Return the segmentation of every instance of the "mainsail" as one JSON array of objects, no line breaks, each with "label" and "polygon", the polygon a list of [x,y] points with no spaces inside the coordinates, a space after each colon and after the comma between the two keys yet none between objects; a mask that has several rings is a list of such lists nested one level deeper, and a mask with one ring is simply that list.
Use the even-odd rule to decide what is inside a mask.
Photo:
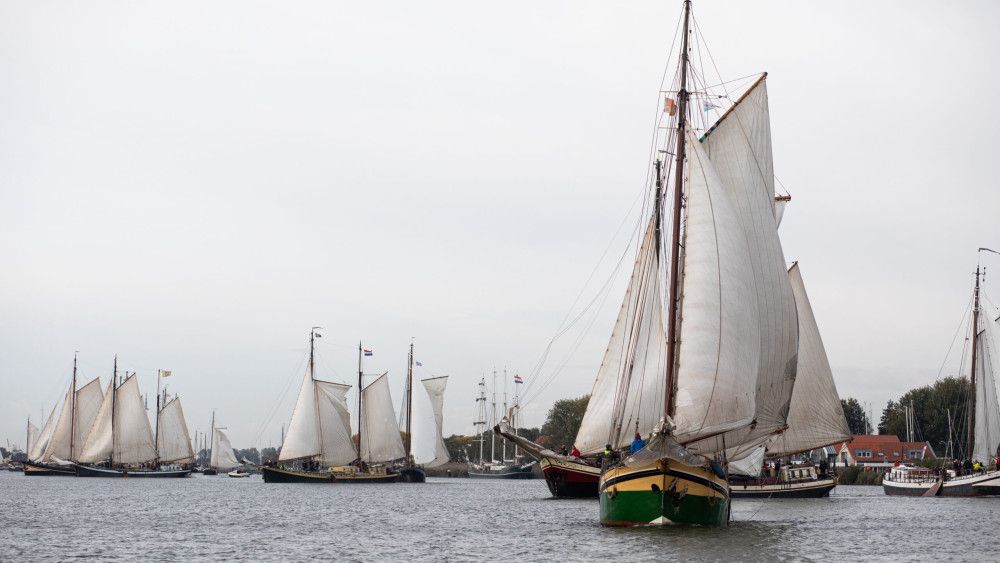
[{"label": "mainsail", "polygon": [[798,365],[791,403],[787,420],[788,429],[772,439],[768,447],[768,457],[784,457],[850,439],[850,433],[821,337],[797,262],[789,270],[788,275],[795,298],[798,314],[799,334]]},{"label": "mainsail", "polygon": [[38,438],[39,430],[34,424],[29,421],[27,424],[27,429],[25,453],[31,452],[33,445]]},{"label": "mainsail", "polygon": [[84,443],[79,459],[80,463],[97,463],[110,460],[113,451],[112,442],[112,409],[114,393],[114,382],[112,381],[105,392],[93,424]]},{"label": "mainsail", "polygon": [[382,462],[405,458],[405,452],[391,399],[390,390],[386,373],[382,374],[362,390],[363,416],[363,422],[361,428],[360,445],[361,459],[368,462]]},{"label": "mainsail", "polygon": [[983,310],[979,315],[978,337],[976,341],[977,362],[975,368],[975,409],[973,459],[987,463],[996,457],[1000,438],[1000,407],[997,394],[996,377],[1000,370],[1000,355],[997,349],[998,344],[996,323],[991,319],[992,315]]},{"label": "mainsail", "polygon": [[132,465],[145,463],[156,459],[157,455],[151,427],[135,374],[131,375],[116,390],[116,403],[115,403],[112,464]]},{"label": "mainsail", "polygon": [[95,378],[76,392],[76,407],[73,406],[73,393],[68,391],[51,437],[42,457],[42,461],[48,462],[56,460],[76,461],[72,458],[79,457],[86,437],[90,430],[99,407],[103,399],[99,379]]},{"label": "mainsail", "polygon": [[307,368],[279,456],[279,462],[307,458],[318,458],[322,462],[329,465],[341,465],[353,461],[357,456],[350,434],[350,423],[346,400],[346,395],[351,386],[316,380],[313,378],[311,370]]},{"label": "mainsail", "polygon": [[421,380],[423,391],[419,391],[420,387],[415,388],[413,396],[412,436],[411,440],[412,448],[411,452],[415,463],[430,467],[435,467],[446,463],[450,458],[442,437],[443,415],[443,400],[448,378],[444,376]]},{"label": "mainsail", "polygon": [[162,463],[174,463],[185,464],[194,462],[194,452],[192,448],[189,432],[179,398],[175,397],[160,410],[157,433],[157,442],[156,447],[159,459]]},{"label": "mainsail", "polygon": [[54,420],[57,407],[54,406],[41,430],[37,435],[33,442],[31,447],[27,453],[29,461],[39,461],[43,455],[53,434]]},{"label": "mainsail", "polygon": [[754,255],[736,205],[701,145],[688,132],[687,143],[687,211],[683,259],[679,358],[675,396],[674,437],[681,443],[694,442],[700,438],[710,438],[689,448],[696,453],[710,454],[739,443],[717,439],[723,432],[746,429],[755,420],[758,386],[754,366],[759,365],[764,335],[761,330],[759,296],[755,283]]},{"label": "mainsail", "polygon": [[209,466],[219,471],[229,471],[241,465],[240,461],[237,458],[228,436],[223,429],[214,429]]},{"label": "mainsail", "polygon": [[[752,273],[752,290],[756,295],[756,321],[759,338],[759,352],[756,356],[756,367],[755,415],[753,424],[715,438],[712,444],[693,444],[690,449],[698,451],[717,451],[724,441],[733,459],[741,452],[747,452],[784,429],[796,375],[798,328],[794,296],[786,273],[784,257],[777,231],[769,115],[765,77],[761,77],[701,139],[701,143],[716,172],[721,186],[729,197],[746,241],[745,253]],[[686,327],[681,328],[681,341],[690,340]],[[685,295],[690,286],[685,263]],[[685,318],[688,306],[686,301],[683,308]]]}]

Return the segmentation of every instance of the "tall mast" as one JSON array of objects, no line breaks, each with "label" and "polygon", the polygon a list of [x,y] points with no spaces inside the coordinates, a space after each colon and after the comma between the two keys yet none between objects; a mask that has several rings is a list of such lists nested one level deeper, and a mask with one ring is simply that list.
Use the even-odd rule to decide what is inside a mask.
[{"label": "tall mast", "polygon": [[358,354],[358,434],[359,438],[358,445],[358,449],[359,461],[363,459],[362,441],[363,413],[363,403],[362,399],[363,391],[363,381],[362,358],[363,349],[361,340],[359,341]]},{"label": "tall mast", "polygon": [[978,356],[977,352],[978,336],[978,320],[980,312],[980,282],[981,270],[978,264],[977,265],[974,293],[973,315],[972,330],[972,352],[970,369],[968,407],[967,428],[967,459],[972,459],[974,445],[975,423],[976,395],[976,373]]},{"label": "tall mast", "polygon": [[[505,366],[504,370],[503,381],[504,381],[503,404],[503,408],[501,412],[501,418],[507,415],[508,411],[507,396],[507,371]],[[507,462],[506,453],[506,446],[507,440],[502,440],[502,454],[501,458],[503,462]]]},{"label": "tall mast", "polygon": [[70,461],[75,459],[74,451],[75,447],[75,430],[77,398],[76,390],[77,370],[77,352],[74,353],[73,375],[70,390],[72,394],[71,413],[71,430],[70,457]]},{"label": "tall mast", "polygon": [[[322,460],[323,453],[323,442],[322,421],[320,416],[319,401],[319,389],[314,383],[313,385],[315,412],[317,423],[317,429],[319,437],[320,450],[320,456]],[[317,334],[316,330],[321,327],[312,327],[310,333],[310,351],[309,362],[310,378],[315,382],[314,355],[314,339]]]},{"label": "tall mast", "polygon": [[[495,427],[496,423],[496,369],[493,372],[492,399],[491,422]],[[496,463],[495,448],[495,430],[491,432],[491,462]]]},{"label": "tall mast", "polygon": [[406,388],[406,408],[405,431],[406,436],[405,453],[405,457],[408,463],[410,462],[411,452],[411,423],[412,401],[413,369],[414,358],[413,349],[414,346],[411,338],[408,360],[408,364]]},{"label": "tall mast", "polygon": [[115,443],[116,408],[117,388],[118,384],[117,375],[117,355],[115,355],[114,360],[112,387],[112,402],[111,425],[112,443],[111,464],[114,465]]},{"label": "tall mast", "polygon": [[479,385],[480,391],[479,395],[476,400],[478,408],[477,409],[477,420],[475,421],[475,425],[480,427],[479,436],[479,463],[483,464],[484,444],[484,438],[486,423],[486,417],[485,404],[486,400],[485,387],[485,377],[482,377]]},{"label": "tall mast", "polygon": [[667,370],[664,411],[671,418],[675,410],[674,391],[676,384],[678,316],[680,280],[679,263],[680,237],[685,151],[685,139],[687,104],[689,95],[686,89],[688,69],[688,46],[690,7],[690,0],[685,0],[680,63],[680,87],[678,93],[678,113],[676,143],[676,152],[670,256],[670,277],[668,301]]},{"label": "tall mast", "polygon": [[213,410],[211,422],[211,438],[206,437],[207,452],[209,456],[209,467],[211,467],[211,453],[214,448],[215,444],[215,436],[214,432],[215,428],[215,411]]},{"label": "tall mast", "polygon": [[156,411],[154,431],[154,442],[157,460],[159,459],[159,435],[158,430],[160,418],[161,402],[160,386],[162,370],[158,369],[156,379],[157,383],[156,404]]},{"label": "tall mast", "polygon": [[26,430],[26,438],[25,447],[24,451],[26,460],[31,448],[30,435],[30,429],[31,425],[30,420],[30,414],[27,419]]}]

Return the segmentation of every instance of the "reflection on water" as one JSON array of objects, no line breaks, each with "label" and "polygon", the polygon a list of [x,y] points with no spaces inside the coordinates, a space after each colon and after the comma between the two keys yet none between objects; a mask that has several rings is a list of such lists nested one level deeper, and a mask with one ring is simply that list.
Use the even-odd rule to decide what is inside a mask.
[{"label": "reflection on water", "polygon": [[687,559],[753,560],[772,559],[900,559],[997,560],[996,524],[1000,517],[1000,499],[978,499],[885,497],[878,487],[838,487],[829,499],[734,501],[730,529],[694,528],[608,529],[597,524],[597,500],[551,500],[543,482],[434,479],[425,484],[361,485],[265,485],[258,476],[245,479],[197,476],[180,480],[122,480],[33,477],[3,472],[0,476],[0,560],[67,558],[81,556],[135,560],[219,559],[288,560],[324,559],[455,560],[644,560]]}]

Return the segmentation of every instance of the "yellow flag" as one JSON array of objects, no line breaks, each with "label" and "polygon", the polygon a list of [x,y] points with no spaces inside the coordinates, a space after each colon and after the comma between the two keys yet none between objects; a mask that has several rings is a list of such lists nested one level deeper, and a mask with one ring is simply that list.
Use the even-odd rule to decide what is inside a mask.
[{"label": "yellow flag", "polygon": [[168,377],[172,375],[172,371],[168,370],[159,370],[159,373],[161,377]]}]

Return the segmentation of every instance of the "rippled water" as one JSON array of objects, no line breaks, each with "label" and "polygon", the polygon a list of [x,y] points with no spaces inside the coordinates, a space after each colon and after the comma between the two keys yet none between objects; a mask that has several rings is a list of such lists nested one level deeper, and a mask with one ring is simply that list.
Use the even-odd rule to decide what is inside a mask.
[{"label": "rippled water", "polygon": [[830,498],[778,501],[734,500],[731,528],[607,529],[597,524],[597,500],[551,500],[543,481],[484,481],[464,479],[431,479],[427,484],[358,485],[264,484],[260,478],[234,479],[223,476],[165,480],[29,477],[3,471],[0,475],[0,560],[57,559],[86,556],[124,560],[234,559],[275,560],[339,559],[344,560],[632,560],[699,559],[738,560],[791,559],[901,559],[996,560],[1000,555],[997,526],[1000,521],[1000,498],[960,499],[885,497],[878,487],[838,487]]}]

